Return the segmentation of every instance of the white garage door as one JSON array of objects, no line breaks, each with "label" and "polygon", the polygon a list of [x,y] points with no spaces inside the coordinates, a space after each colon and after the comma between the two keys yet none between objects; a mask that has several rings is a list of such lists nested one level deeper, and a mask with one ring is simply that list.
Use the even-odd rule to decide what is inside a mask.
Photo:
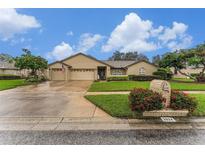
[{"label": "white garage door", "polygon": [[53,68],[51,74],[52,72],[52,80],[65,80],[65,71],[62,70],[64,69],[58,68]]},{"label": "white garage door", "polygon": [[71,80],[94,80],[94,70],[92,69],[72,69],[71,72]]}]

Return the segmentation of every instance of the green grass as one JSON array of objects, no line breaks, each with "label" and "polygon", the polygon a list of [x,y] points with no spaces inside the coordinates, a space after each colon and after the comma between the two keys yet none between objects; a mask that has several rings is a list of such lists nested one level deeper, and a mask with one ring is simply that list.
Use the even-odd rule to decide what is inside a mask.
[{"label": "green grass", "polygon": [[185,78],[173,78],[172,81],[177,81],[190,82],[194,82],[194,80],[193,79]]},{"label": "green grass", "polygon": [[16,79],[18,80],[0,80],[0,91],[3,90],[14,88],[18,86],[27,85],[28,84],[25,80],[21,79]]},{"label": "green grass", "polygon": [[94,82],[91,86],[88,91],[94,92],[101,91],[128,91],[136,87],[139,88],[149,88],[149,86],[150,82],[148,81],[139,81],[141,82],[133,81],[113,81],[109,82]]},{"label": "green grass", "polygon": [[198,116],[205,116],[205,94],[189,94],[194,97],[195,97],[198,102],[198,106],[196,110],[194,111],[193,115]]},{"label": "green grass", "polygon": [[0,74],[0,76],[17,76],[19,75],[7,74]]},{"label": "green grass", "polygon": [[128,97],[127,96],[129,95],[94,95],[88,95],[90,96],[85,96],[87,99],[100,108],[105,111],[109,114],[114,117],[132,117],[132,112],[129,107]]},{"label": "green grass", "polygon": [[[87,99],[100,108],[112,116],[115,117],[133,118],[133,114],[129,107],[128,95],[120,95],[116,94],[118,95],[91,95],[85,96]],[[205,94],[192,94],[190,95],[196,98],[198,102],[198,106],[196,110],[194,111],[193,115],[196,116],[205,116]]]},{"label": "green grass", "polygon": [[[145,88],[145,89],[149,88],[150,82],[148,81],[113,81],[109,82],[94,82],[91,86],[88,91],[92,92],[109,91],[129,91],[133,89],[134,88]],[[199,90],[200,91],[205,91],[205,82],[204,84],[200,83],[191,83],[177,82],[171,81],[171,88],[175,90],[180,90],[195,91]]]}]

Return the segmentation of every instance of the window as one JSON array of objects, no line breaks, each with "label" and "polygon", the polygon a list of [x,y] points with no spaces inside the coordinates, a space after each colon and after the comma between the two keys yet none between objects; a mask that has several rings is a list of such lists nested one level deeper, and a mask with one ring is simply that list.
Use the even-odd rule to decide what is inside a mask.
[{"label": "window", "polygon": [[145,68],[143,67],[142,66],[139,70],[139,75],[145,75]]},{"label": "window", "polygon": [[112,71],[112,75],[124,75],[123,70],[119,69],[113,69]]}]

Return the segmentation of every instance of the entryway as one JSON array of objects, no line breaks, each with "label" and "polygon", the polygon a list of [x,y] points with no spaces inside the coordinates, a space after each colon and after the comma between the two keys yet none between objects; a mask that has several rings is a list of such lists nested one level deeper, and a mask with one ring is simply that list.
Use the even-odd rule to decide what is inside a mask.
[{"label": "entryway", "polygon": [[97,73],[98,71],[98,79],[101,80],[106,80],[106,67],[98,67],[97,71],[98,69]]}]

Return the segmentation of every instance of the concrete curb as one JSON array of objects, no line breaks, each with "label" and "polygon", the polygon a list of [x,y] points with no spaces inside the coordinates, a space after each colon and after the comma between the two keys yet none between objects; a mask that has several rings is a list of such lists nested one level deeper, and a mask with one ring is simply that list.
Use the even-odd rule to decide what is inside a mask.
[{"label": "concrete curb", "polygon": [[100,131],[105,130],[103,131],[112,130],[138,130],[161,129],[205,129],[205,118],[175,118],[176,122],[168,123],[163,122],[159,119],[161,118],[151,119],[117,119],[115,118],[111,119],[93,118],[71,118],[61,117],[51,118],[47,118],[43,117],[45,118],[0,118],[0,131],[9,131],[7,130],[16,131],[24,130],[41,131],[58,131],[63,130],[67,131],[69,130],[76,131],[80,130],[91,131],[97,130],[95,131]]}]

